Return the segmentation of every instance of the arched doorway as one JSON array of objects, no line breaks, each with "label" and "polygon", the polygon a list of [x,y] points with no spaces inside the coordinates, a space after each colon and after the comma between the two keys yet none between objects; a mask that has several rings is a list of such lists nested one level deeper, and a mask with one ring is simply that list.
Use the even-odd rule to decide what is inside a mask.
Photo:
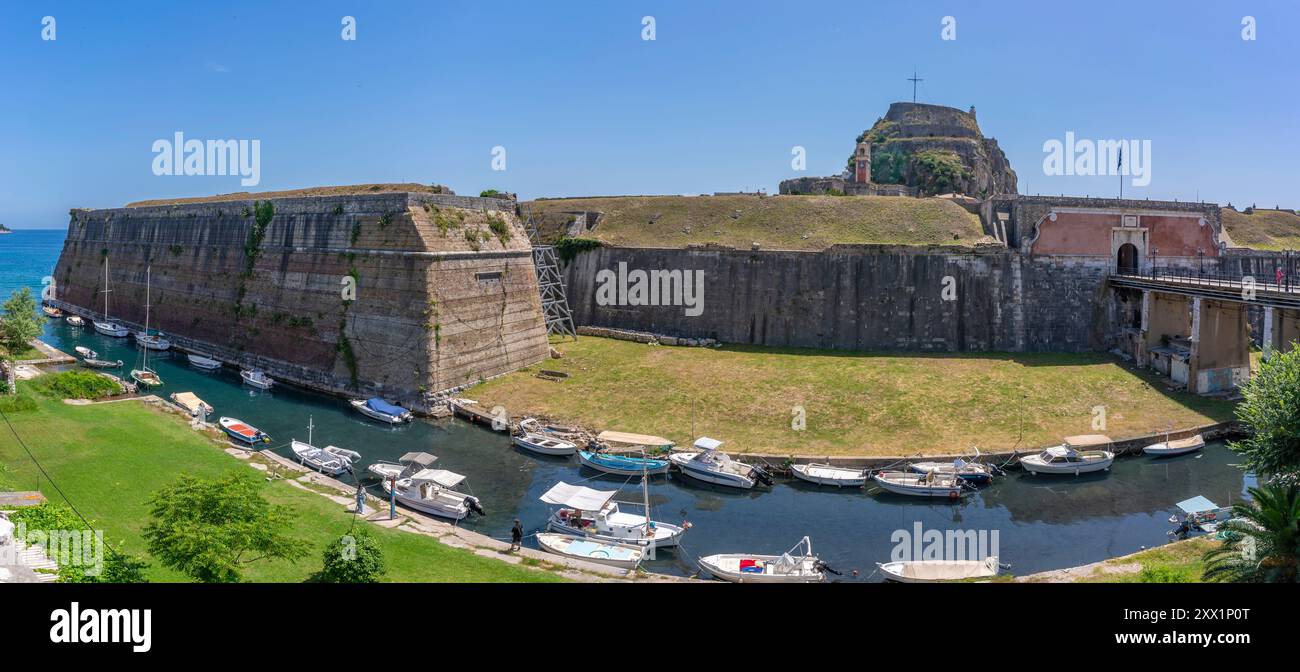
[{"label": "arched doorway", "polygon": [[1137,274],[1139,270],[1138,253],[1136,246],[1131,243],[1124,243],[1118,248],[1117,257],[1117,272],[1124,274]]}]

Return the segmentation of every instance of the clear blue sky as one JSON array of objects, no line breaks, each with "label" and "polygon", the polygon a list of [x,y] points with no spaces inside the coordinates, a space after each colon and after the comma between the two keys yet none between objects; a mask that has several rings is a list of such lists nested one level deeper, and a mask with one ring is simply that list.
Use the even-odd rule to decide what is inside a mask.
[{"label": "clear blue sky", "polygon": [[[912,67],[921,75],[920,101],[977,109],[983,132],[997,138],[1020,176],[1021,192],[1115,195],[1118,178],[1044,176],[1042,143],[1072,130],[1081,138],[1151,139],[1153,180],[1148,188],[1125,187],[1125,195],[1300,207],[1296,162],[1300,157],[1300,2],[845,2],[396,2],[219,2],[45,2],[33,0],[0,6],[0,222],[15,227],[64,227],[70,207],[108,207],[139,199],[241,191],[237,176],[154,176],[152,144],[178,130],[195,139],[236,138],[261,140],[261,190],[378,181],[439,182],[469,195],[490,187],[536,196],[774,190],[781,179],[798,175],[789,164],[793,145],[808,149],[808,176],[838,173],[857,135],[882,115],[891,101],[910,99]],[[1242,15],[1257,17],[1257,41],[1241,40]],[[41,41],[41,20],[48,14],[56,18],[57,40]],[[344,15],[357,18],[357,41],[339,39]],[[491,148],[506,147],[507,171],[491,171]],[[944,15],[957,18],[957,40],[939,39]],[[640,39],[645,15],[656,17],[656,41]]]}]

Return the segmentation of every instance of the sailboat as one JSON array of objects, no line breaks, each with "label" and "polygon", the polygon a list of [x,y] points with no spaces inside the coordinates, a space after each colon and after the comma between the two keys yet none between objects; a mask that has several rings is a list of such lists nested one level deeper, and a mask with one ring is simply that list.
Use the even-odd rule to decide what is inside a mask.
[{"label": "sailboat", "polygon": [[125,327],[111,321],[108,312],[108,294],[111,290],[109,288],[109,277],[108,258],[105,256],[104,263],[105,272],[104,289],[100,292],[104,294],[104,317],[102,321],[93,321],[93,326],[96,331],[106,336],[121,338],[128,336],[129,332]]},{"label": "sailboat", "polygon": [[[148,368],[148,357],[149,347],[141,348],[142,356],[142,366],[138,369],[133,369],[130,373],[131,377],[139,383],[149,387],[154,387],[162,385],[162,381],[156,372]],[[148,333],[149,318],[150,312],[151,272],[151,266],[147,269],[146,300],[146,310],[145,329],[144,333]]]},{"label": "sailboat", "polygon": [[352,471],[354,461],[360,459],[361,455],[355,451],[340,448],[331,445],[324,448],[315,447],[312,443],[312,433],[314,429],[314,425],[309,416],[309,434],[308,441],[304,443],[295,439],[291,443],[292,451],[301,463],[329,475],[335,475]]},{"label": "sailboat", "polygon": [[560,506],[548,520],[548,529],[558,533],[619,544],[629,544],[640,547],[669,548],[679,545],[681,538],[690,527],[689,522],[679,526],[650,519],[649,482],[648,468],[643,461],[641,479],[644,515],[620,512],[618,503],[611,501],[618,491],[602,491],[559,482],[540,498],[543,502]]}]

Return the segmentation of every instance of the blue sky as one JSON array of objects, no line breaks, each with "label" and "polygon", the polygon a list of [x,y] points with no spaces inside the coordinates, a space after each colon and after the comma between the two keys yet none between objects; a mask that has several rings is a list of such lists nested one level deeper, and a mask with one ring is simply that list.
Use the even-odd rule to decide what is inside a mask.
[{"label": "blue sky", "polygon": [[[1045,176],[1043,142],[1066,137],[1150,139],[1153,149],[1150,187],[1125,186],[1125,196],[1299,207],[1300,107],[1300,2],[853,2],[849,3],[604,1],[600,2],[221,2],[205,8],[179,2],[6,2],[0,9],[0,221],[13,227],[64,227],[70,207],[112,207],[135,199],[244,191],[237,176],[157,176],[152,173],[153,142],[181,130],[188,139],[260,139],[262,180],[253,190],[383,181],[439,182],[467,195],[492,187],[519,192],[521,197],[775,189],[782,178],[838,173],[858,134],[884,113],[890,102],[909,99],[913,66],[922,78],[919,101],[976,108],[983,131],[998,139],[1019,175],[1021,192],[1116,195],[1118,177]],[[793,171],[790,151],[795,145],[807,148],[807,172]],[[357,18],[357,40],[339,39],[345,14]],[[956,18],[957,40],[941,40],[942,17]],[[1256,17],[1257,40],[1241,39],[1244,15]],[[42,41],[42,17],[54,16],[57,40]],[[642,41],[642,16],[655,17],[656,40]],[[491,170],[494,146],[506,148],[506,171]]]}]

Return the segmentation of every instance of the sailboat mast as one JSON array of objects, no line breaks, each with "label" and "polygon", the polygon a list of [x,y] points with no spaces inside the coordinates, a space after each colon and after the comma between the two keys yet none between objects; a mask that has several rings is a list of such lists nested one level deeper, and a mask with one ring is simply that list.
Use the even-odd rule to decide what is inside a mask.
[{"label": "sailboat mast", "polygon": [[642,471],[643,501],[645,521],[645,533],[647,537],[650,536],[651,525],[650,512],[650,508],[648,492],[648,466],[646,461],[647,457],[646,453],[643,449],[642,454]]},{"label": "sailboat mast", "polygon": [[105,274],[103,294],[104,294],[104,320],[107,324],[109,320],[108,307],[109,278],[108,259],[106,255],[104,259]]},{"label": "sailboat mast", "polygon": [[143,350],[143,354],[144,370],[148,371],[148,360],[147,362],[149,348],[147,339],[149,334],[149,315],[151,295],[151,265],[146,270],[146,317],[144,329],[144,339],[140,344]]}]

